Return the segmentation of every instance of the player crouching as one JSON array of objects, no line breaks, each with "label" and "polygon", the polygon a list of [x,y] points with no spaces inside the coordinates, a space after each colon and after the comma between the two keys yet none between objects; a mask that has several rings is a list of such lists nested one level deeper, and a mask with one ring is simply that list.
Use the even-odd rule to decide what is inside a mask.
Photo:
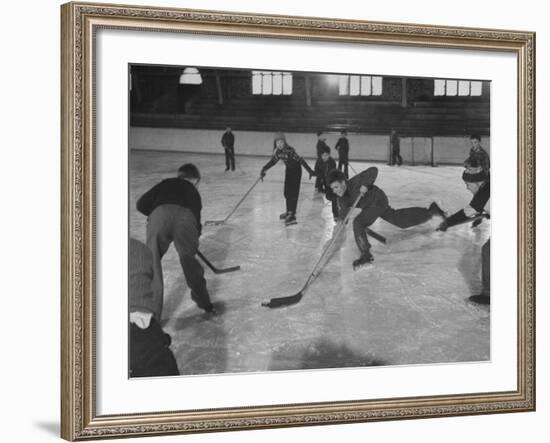
[{"label": "player crouching", "polygon": [[445,214],[436,203],[432,203],[429,208],[413,207],[394,210],[389,204],[387,196],[381,189],[374,185],[378,172],[377,167],[371,167],[348,180],[347,181],[343,172],[336,170],[330,172],[328,179],[329,185],[338,198],[338,218],[343,219],[360,193],[363,195],[356,206],[362,210],[354,219],[353,226],[355,240],[361,254],[359,258],[352,263],[354,269],[372,262],[373,257],[370,251],[371,247],[367,235],[367,230],[379,217],[395,226],[404,229],[421,224],[430,220],[432,216],[444,216]]}]

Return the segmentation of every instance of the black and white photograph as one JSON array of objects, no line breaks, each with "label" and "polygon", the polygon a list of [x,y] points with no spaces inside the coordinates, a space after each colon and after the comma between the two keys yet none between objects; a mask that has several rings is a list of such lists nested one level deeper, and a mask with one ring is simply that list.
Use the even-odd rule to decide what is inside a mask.
[{"label": "black and white photograph", "polygon": [[328,72],[280,71],[250,68],[132,64],[128,65],[128,221],[128,313],[129,323],[128,368],[129,378],[329,369],[486,362],[491,361],[491,219],[490,215],[491,81],[485,79],[410,77],[379,73]]}]

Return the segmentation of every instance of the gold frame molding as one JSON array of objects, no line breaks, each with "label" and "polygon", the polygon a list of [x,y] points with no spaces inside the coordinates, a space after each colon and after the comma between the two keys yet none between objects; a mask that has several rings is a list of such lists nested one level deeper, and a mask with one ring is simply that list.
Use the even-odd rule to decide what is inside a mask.
[{"label": "gold frame molding", "polygon": [[[62,85],[61,108],[62,172],[61,247],[62,285],[61,312],[61,436],[70,441],[103,438],[204,432],[373,421],[526,411],[535,410],[535,34],[531,32],[356,21],[349,20],[162,8],[73,2],[61,6],[61,69]],[[95,246],[94,36],[98,28],[215,34],[220,35],[405,45],[439,48],[456,48],[513,52],[518,58],[518,307],[518,378],[516,391],[472,394],[272,406],[98,416],[95,407]]]}]

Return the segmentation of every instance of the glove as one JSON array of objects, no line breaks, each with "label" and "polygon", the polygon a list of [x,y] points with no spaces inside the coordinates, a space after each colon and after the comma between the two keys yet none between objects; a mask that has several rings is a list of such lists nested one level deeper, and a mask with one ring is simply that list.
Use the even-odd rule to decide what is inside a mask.
[{"label": "glove", "polygon": [[264,176],[265,178],[266,173],[264,169],[262,169],[260,173],[260,177],[263,182],[263,180]]},{"label": "glove", "polygon": [[311,180],[312,178],[317,176],[318,175],[314,172],[309,172],[309,179]]},{"label": "glove", "polygon": [[471,228],[475,228],[476,227],[480,224],[482,223],[483,219],[484,218],[480,218],[476,220],[471,224]]},{"label": "glove", "polygon": [[446,220],[442,221],[436,230],[437,231],[445,232],[448,228],[448,224]]}]

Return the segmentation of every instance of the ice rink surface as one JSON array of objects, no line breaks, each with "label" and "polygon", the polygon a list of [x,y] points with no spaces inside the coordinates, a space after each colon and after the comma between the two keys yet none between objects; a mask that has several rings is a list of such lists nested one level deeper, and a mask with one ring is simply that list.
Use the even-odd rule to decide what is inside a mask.
[{"label": "ice rink surface", "polygon": [[[287,227],[278,218],[285,209],[283,194],[284,163],[279,162],[256,187],[225,225],[204,227],[199,248],[216,267],[240,265],[242,270],[233,273],[216,275],[205,267],[208,289],[220,315],[209,319],[192,301],[173,245],[163,259],[165,289],[162,325],[172,338],[172,347],[182,375],[389,365],[401,365],[485,361],[490,359],[490,307],[472,305],[466,299],[481,290],[481,247],[490,235],[490,224],[487,220],[474,230],[468,223],[439,233],[435,231],[440,219],[435,218],[422,225],[402,230],[379,219],[370,227],[387,238],[386,246],[371,239],[374,265],[352,271],[352,261],[359,256],[350,222],[345,233],[335,243],[334,252],[299,304],[279,309],[267,309],[260,304],[274,297],[292,295],[301,289],[335,228],[329,202],[314,190],[313,181],[303,174],[297,217],[299,224]],[[202,221],[224,218],[258,177],[261,166],[267,162],[267,157],[236,157],[237,171],[226,173],[223,155],[143,151],[130,151],[130,235],[145,242],[146,218],[135,210],[136,198],[163,179],[175,176],[179,165],[192,161],[200,168],[202,177],[199,187],[203,202]],[[386,192],[392,207],[427,206],[435,200],[448,214],[465,207],[472,198],[461,178],[463,168],[458,166],[409,166],[393,167],[374,163],[379,169],[376,185]],[[365,162],[350,162],[358,173],[372,165]]]}]

